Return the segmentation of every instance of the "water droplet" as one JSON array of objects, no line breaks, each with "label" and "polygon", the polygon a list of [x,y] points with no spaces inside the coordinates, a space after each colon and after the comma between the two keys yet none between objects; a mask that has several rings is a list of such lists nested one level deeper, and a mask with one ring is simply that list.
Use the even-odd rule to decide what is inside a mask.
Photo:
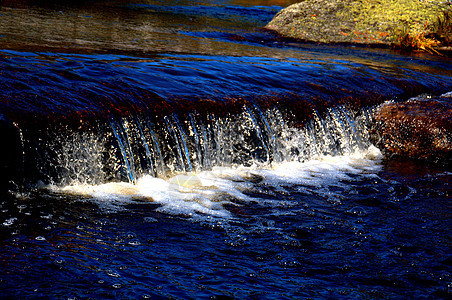
[{"label": "water droplet", "polygon": [[40,216],[41,218],[46,219],[50,219],[54,216],[51,214],[46,214],[48,215],[44,215]]},{"label": "water droplet", "polygon": [[135,238],[136,238],[136,234],[132,232],[130,232],[126,234],[126,238],[130,239]]},{"label": "water droplet", "polygon": [[53,261],[57,264],[62,264],[66,261],[64,259],[59,257],[60,258],[57,258]]},{"label": "water droplet", "polygon": [[55,247],[55,248],[60,249],[64,249],[66,248],[66,244],[62,242],[60,242],[56,244]]},{"label": "water droplet", "polygon": [[120,277],[120,273],[119,275],[118,273],[113,271],[114,270],[107,270],[107,272],[106,272],[108,276],[114,277],[118,278],[116,277]]},{"label": "water droplet", "polygon": [[128,244],[133,246],[137,246],[141,244],[140,241],[136,240],[132,240],[134,241],[130,241]]},{"label": "water droplet", "polygon": [[3,225],[6,226],[10,226],[18,219],[14,217],[9,219],[8,219],[3,222]]}]

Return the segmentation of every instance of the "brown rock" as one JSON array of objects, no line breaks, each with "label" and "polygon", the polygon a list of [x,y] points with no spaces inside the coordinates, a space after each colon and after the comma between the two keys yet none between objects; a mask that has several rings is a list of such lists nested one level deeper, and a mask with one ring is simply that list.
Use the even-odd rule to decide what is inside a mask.
[{"label": "brown rock", "polygon": [[372,130],[371,130],[374,144],[386,153],[395,154],[408,157],[430,160],[437,162],[441,162],[452,163],[452,94],[450,93],[440,97],[432,98],[426,96],[413,98],[403,103],[386,103],[381,106],[374,115],[374,122]]}]

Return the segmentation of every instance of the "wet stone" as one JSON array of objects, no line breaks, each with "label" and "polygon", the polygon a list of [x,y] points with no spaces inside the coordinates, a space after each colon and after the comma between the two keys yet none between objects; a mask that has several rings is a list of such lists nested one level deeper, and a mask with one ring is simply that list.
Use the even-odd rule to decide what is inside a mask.
[{"label": "wet stone", "polygon": [[425,96],[413,98],[405,102],[399,103],[386,103],[381,106],[373,116],[374,120],[372,131],[372,138],[375,145],[388,154],[394,154],[400,156],[450,164],[452,157],[452,112],[451,95],[444,95],[434,98]]}]

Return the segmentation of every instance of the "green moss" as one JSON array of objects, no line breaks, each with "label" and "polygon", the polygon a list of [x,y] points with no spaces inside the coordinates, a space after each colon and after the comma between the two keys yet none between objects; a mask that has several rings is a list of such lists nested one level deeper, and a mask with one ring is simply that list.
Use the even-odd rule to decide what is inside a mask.
[{"label": "green moss", "polygon": [[377,28],[381,31],[389,32],[388,40],[396,44],[399,37],[399,31],[411,36],[416,36],[425,32],[428,28],[429,24],[433,24],[438,16],[448,9],[446,5],[438,5],[440,1],[431,1],[409,0],[400,1],[396,0],[362,0],[360,1],[354,1],[353,5],[349,5],[347,10],[344,10],[339,13],[345,18],[349,18],[355,15],[354,22],[355,20],[357,30],[368,30],[372,31],[372,28]]},{"label": "green moss", "polygon": [[292,5],[282,11],[268,24],[267,28],[274,30],[285,36],[305,40],[328,43],[335,42],[370,44],[383,44],[401,47],[408,43],[414,50],[417,46],[409,43],[415,41],[416,45],[420,45],[419,49],[451,44],[452,33],[451,24],[452,9],[450,1],[416,0],[328,0],[308,0]]},{"label": "green moss", "polygon": [[429,32],[430,36],[438,40],[441,44],[449,46],[452,45],[452,11],[445,11],[435,19],[431,27]]}]

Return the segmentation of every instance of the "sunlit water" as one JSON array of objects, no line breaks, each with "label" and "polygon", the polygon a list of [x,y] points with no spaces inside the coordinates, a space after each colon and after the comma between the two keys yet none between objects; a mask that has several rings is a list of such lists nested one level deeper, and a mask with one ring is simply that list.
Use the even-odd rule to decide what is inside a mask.
[{"label": "sunlit water", "polygon": [[426,92],[436,95],[452,91],[452,70],[449,58],[417,54],[400,54],[389,50],[307,44],[289,42],[261,29],[279,9],[291,1],[112,1],[58,2],[8,1],[0,5],[0,124],[3,143],[0,162],[0,298],[89,299],[229,298],[246,299],[351,299],[449,298],[452,292],[451,211],[450,167],[384,156],[371,142],[369,130],[373,112],[382,102],[403,100]]}]

